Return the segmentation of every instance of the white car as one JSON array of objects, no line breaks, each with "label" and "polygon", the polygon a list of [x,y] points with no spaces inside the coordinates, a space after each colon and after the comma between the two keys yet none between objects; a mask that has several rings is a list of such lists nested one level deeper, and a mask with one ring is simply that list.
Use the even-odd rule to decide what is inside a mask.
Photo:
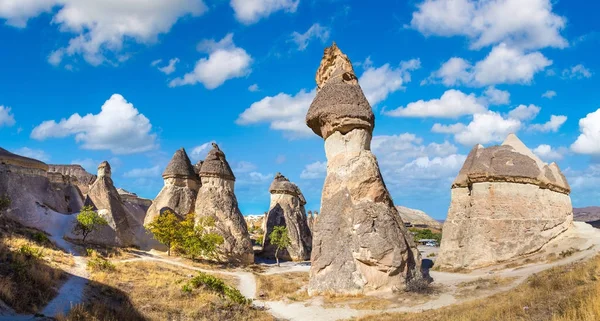
[{"label": "white car", "polygon": [[434,242],[429,242],[425,244],[425,246],[432,247],[437,247],[437,244]]}]

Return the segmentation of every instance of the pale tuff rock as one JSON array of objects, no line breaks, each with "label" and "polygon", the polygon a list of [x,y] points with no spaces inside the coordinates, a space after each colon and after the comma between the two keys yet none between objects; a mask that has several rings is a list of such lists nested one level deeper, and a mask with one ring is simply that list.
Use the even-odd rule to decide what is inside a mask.
[{"label": "pale tuff rock", "polygon": [[131,214],[127,211],[123,202],[117,190],[114,186],[111,176],[111,168],[109,163],[105,161],[99,165],[97,179],[90,187],[86,200],[86,205],[89,205],[96,209],[101,216],[107,220],[108,225],[90,234],[86,240],[95,243],[116,246],[128,246],[135,245],[137,242],[133,225]]},{"label": "pale tuff rock", "polygon": [[80,165],[49,165],[48,173],[59,173],[66,177],[70,178],[72,184],[76,185],[79,188],[83,195],[86,195],[89,189],[89,186],[95,181],[97,176],[89,173]]},{"label": "pale tuff rock", "polygon": [[471,151],[452,187],[452,199],[447,218],[444,225],[441,248],[436,264],[445,268],[475,268],[508,260],[537,251],[572,225],[573,218],[569,184],[556,164],[546,165],[526,147],[515,135],[511,134],[502,145],[485,148],[479,144]]},{"label": "pale tuff rock", "polygon": [[412,226],[432,228],[442,230],[442,223],[441,223],[427,215],[425,212],[418,210],[409,208],[402,206],[396,206],[401,218],[404,223]]},{"label": "pale tuff rock", "polygon": [[147,213],[144,223],[146,225],[150,223],[165,210],[170,210],[182,219],[188,214],[194,211],[196,199],[200,183],[187,154],[183,148],[176,151],[162,175],[164,182],[164,186],[154,200]]},{"label": "pale tuff rock", "polygon": [[375,157],[370,150],[374,118],[371,108],[356,80],[349,59],[334,45],[326,50],[316,78],[320,88],[306,116],[306,123],[315,133],[325,139],[325,151],[327,159],[327,173],[322,196],[321,213],[314,227],[309,290],[311,294],[324,292],[345,293],[357,293],[367,290],[399,288],[404,285],[405,277],[411,275],[420,265],[420,256],[395,207],[384,183]]},{"label": "pale tuff rock", "polygon": [[[47,224],[56,218],[47,215],[39,208],[48,208],[53,211],[65,214],[69,214],[79,211],[83,203],[83,198],[77,186],[72,185],[69,178],[56,173],[48,174],[49,167],[43,162],[11,153],[4,149],[0,148],[0,196],[8,196],[11,200],[11,206],[6,212],[6,216],[26,226],[44,230]],[[68,215],[64,215],[65,220]]]},{"label": "pale tuff rock", "polygon": [[224,154],[214,142],[213,148],[208,154],[200,169],[201,184],[196,201],[195,210],[197,220],[207,217],[213,218],[216,225],[210,229],[224,238],[224,243],[219,247],[220,259],[228,261],[249,264],[254,263],[254,256],[253,249],[246,223],[238,207],[237,200],[234,193],[234,184],[235,178],[227,161]]},{"label": "pale tuff rock", "polygon": [[306,201],[298,186],[291,182],[278,172],[270,187],[271,200],[269,213],[267,213],[265,233],[263,239],[263,256],[270,257],[274,257],[276,246],[272,245],[269,237],[275,226],[282,226],[287,227],[288,235],[290,239],[291,243],[286,250],[280,252],[280,258],[296,261],[302,261],[309,260],[312,244],[312,236],[308,225],[306,213],[304,207]]}]

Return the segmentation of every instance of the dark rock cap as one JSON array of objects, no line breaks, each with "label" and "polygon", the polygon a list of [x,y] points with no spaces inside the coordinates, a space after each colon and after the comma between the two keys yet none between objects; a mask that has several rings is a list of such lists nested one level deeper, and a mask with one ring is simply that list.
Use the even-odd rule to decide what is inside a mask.
[{"label": "dark rock cap", "polygon": [[570,194],[570,187],[565,177],[560,170],[557,164],[553,163],[549,165],[544,163],[521,142],[516,135],[510,134],[502,145],[485,148],[481,145],[477,145],[472,149],[451,188],[466,187],[473,183],[482,182],[508,182],[526,184],[532,184],[561,193],[566,194]]},{"label": "dark rock cap", "polygon": [[28,168],[34,168],[42,170],[48,172],[49,166],[45,163],[35,159],[22,156],[12,153],[0,147],[0,163],[2,163]]},{"label": "dark rock cap", "polygon": [[184,148],[181,148],[175,152],[171,160],[164,171],[162,175],[164,179],[173,177],[178,178],[189,178],[194,179],[196,176],[194,169],[188,156]]},{"label": "dark rock cap", "polygon": [[109,163],[107,161],[103,161],[103,162],[99,164],[98,169],[103,168],[107,168],[109,171],[111,168],[111,167]]},{"label": "dark rock cap", "polygon": [[365,129],[372,133],[375,119],[372,109],[359,84],[349,59],[334,43],[331,47],[325,49],[321,64],[317,72],[316,79],[319,90],[306,115],[306,124],[318,135],[325,139],[338,130],[344,134],[354,129],[360,128]]},{"label": "dark rock cap", "polygon": [[212,143],[213,148],[208,154],[201,166],[199,173],[200,177],[219,177],[224,179],[231,180],[235,181],[235,177],[226,159],[225,154],[219,149],[218,144]]},{"label": "dark rock cap", "polygon": [[306,204],[304,197],[297,185],[291,182],[284,176],[280,173],[277,173],[273,181],[270,186],[269,191],[272,194],[287,194],[299,197],[301,201],[302,205]]}]

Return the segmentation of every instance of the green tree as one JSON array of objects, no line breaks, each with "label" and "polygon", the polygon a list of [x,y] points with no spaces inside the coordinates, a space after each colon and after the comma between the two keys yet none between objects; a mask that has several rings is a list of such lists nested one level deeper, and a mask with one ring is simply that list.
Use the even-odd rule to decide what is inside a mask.
[{"label": "green tree", "polygon": [[436,240],[437,244],[440,244],[442,235],[441,233],[436,233],[430,230],[431,229],[425,229],[411,228],[408,230],[414,234],[414,239],[417,241],[424,239],[432,239]]},{"label": "green tree", "polygon": [[91,206],[85,206],[77,216],[73,231],[74,234],[83,236],[83,242],[85,242],[86,237],[91,233],[99,229],[103,226],[108,225],[108,222],[95,211],[93,209]]},{"label": "green tree", "polygon": [[190,213],[185,217],[187,218],[180,223],[180,237],[177,241],[177,245],[183,253],[193,259],[198,257],[215,258],[217,253],[217,249],[219,245],[223,244],[224,240],[222,236],[215,233],[208,232],[210,227],[214,227],[215,223],[214,218],[210,217],[204,217],[196,220],[194,213]]},{"label": "green tree", "polygon": [[148,225],[146,229],[153,234],[153,237],[158,241],[168,247],[168,256],[170,256],[171,248],[176,245],[181,238],[181,227],[180,220],[173,212],[169,210],[165,210],[150,223]]},{"label": "green tree", "polygon": [[277,264],[277,266],[280,266],[279,259],[278,255],[280,250],[286,249],[291,243],[291,241],[288,235],[288,231],[286,227],[282,226],[275,226],[269,236],[269,241],[271,244],[276,246],[275,256]]}]

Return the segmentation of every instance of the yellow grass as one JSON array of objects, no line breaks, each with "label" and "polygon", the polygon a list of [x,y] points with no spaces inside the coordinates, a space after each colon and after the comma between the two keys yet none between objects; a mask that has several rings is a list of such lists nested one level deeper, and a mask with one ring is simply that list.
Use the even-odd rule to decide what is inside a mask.
[{"label": "yellow grass", "polygon": [[507,286],[514,282],[517,278],[511,278],[493,277],[491,278],[480,278],[476,280],[467,282],[462,282],[456,286],[460,289],[456,292],[458,297],[473,297],[492,290]]},{"label": "yellow grass", "polygon": [[499,321],[524,320],[585,321],[600,320],[600,265],[600,255],[590,260],[548,270],[532,276],[525,282],[512,290],[485,298],[436,310],[428,311],[422,313],[386,314],[365,317],[358,320],[380,321],[395,320],[412,321],[423,320],[436,321]]},{"label": "yellow grass", "polygon": [[260,299],[272,301],[287,299],[295,301],[300,301],[305,300],[308,296],[306,290],[301,289],[308,284],[308,273],[304,272],[293,272],[291,273],[287,273],[268,275],[256,275],[257,285],[257,292]]},{"label": "yellow grass", "polygon": [[243,305],[232,303],[207,290],[201,289],[188,293],[182,292],[182,287],[196,272],[179,267],[174,267],[160,262],[133,262],[124,264],[116,264],[115,271],[93,271],[92,276],[92,281],[86,289],[87,305],[78,307],[62,320],[68,321],[81,320],[227,320],[273,320],[266,312],[255,309],[248,305]]}]

